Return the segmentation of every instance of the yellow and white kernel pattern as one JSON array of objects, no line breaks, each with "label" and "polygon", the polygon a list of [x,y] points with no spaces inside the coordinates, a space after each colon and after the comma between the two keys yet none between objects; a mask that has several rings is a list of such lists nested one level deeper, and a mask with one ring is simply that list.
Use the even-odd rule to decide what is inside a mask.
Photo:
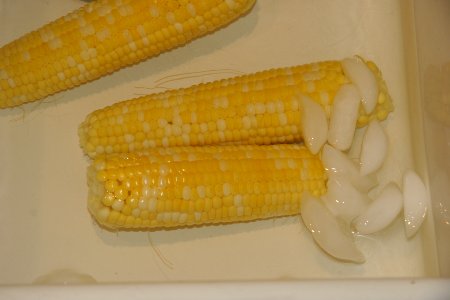
[{"label": "yellow and white kernel pattern", "polygon": [[43,98],[47,96],[79,85],[111,73],[119,69],[139,62],[179,46],[228,24],[251,8],[255,0],[98,0],[89,3],[79,9],[44,26],[0,48],[0,108],[11,107]]},{"label": "yellow and white kernel pattern", "polygon": [[[118,103],[91,113],[79,127],[80,145],[88,156],[93,157],[100,154],[133,152],[156,147],[192,146],[226,144],[269,144],[298,142],[302,141],[300,103],[299,94],[306,95],[321,105],[329,117],[335,94],[341,86],[349,82],[343,71],[340,61],[328,61],[310,64],[269,70],[252,74],[230,78],[150,95]],[[373,63],[367,62],[368,67],[375,73],[379,87],[378,103],[372,113],[367,114],[361,106],[358,122],[358,126],[363,126],[373,119],[384,120],[393,108],[391,100],[380,72]]]},{"label": "yellow and white kernel pattern", "polygon": [[309,191],[313,194],[319,196],[325,193],[325,172],[319,157],[312,155],[303,145],[237,146],[225,146],[183,147],[153,149],[144,153],[134,153],[103,155],[96,157],[88,171],[89,198],[88,205],[89,211],[99,223],[108,228],[153,228],[174,227],[255,220],[279,216],[295,215],[299,213],[302,191]]}]

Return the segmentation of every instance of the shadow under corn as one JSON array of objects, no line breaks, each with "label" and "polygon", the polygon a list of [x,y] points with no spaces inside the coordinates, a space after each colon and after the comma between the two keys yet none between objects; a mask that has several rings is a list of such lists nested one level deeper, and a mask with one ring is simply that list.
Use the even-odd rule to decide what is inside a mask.
[{"label": "shadow under corn", "polygon": [[149,230],[135,230],[117,231],[105,229],[93,221],[94,230],[97,236],[101,239],[104,244],[112,246],[147,247],[150,245],[157,246],[187,242],[198,240],[203,240],[213,238],[220,238],[255,232],[260,232],[288,226],[298,226],[299,231],[304,230],[299,216],[293,216],[291,217],[281,217],[262,220],[244,222],[227,224],[215,224],[199,226],[194,226],[171,229]]}]

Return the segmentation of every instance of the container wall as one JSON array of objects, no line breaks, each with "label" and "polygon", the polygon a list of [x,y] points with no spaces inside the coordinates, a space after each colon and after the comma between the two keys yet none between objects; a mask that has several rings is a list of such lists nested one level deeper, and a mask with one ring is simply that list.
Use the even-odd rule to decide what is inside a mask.
[{"label": "container wall", "polygon": [[450,33],[450,1],[444,0],[429,1],[417,0],[414,3],[414,16],[417,45],[419,91],[420,95],[423,114],[425,141],[429,183],[435,224],[438,257],[441,276],[450,276],[450,217]]}]

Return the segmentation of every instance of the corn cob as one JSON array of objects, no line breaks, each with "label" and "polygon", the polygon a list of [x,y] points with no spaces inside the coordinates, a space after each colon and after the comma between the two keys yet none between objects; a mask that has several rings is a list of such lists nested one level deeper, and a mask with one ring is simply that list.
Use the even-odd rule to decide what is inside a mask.
[{"label": "corn cob", "polygon": [[[121,102],[91,113],[79,128],[80,145],[91,158],[103,153],[112,153],[137,151],[162,146],[192,146],[230,143],[239,144],[267,144],[297,142],[302,140],[300,116],[301,111],[299,94],[304,94],[321,104],[329,117],[335,94],[341,86],[350,82],[344,73],[341,61],[327,61],[305,65],[275,69],[164,92]],[[367,66],[375,75],[379,91],[377,104],[374,110],[368,114],[361,105],[358,122],[358,126],[363,126],[373,119],[384,120],[393,108],[386,86],[376,65],[371,62],[366,62]]]},{"label": "corn cob", "polygon": [[99,223],[108,228],[143,228],[147,229],[245,221],[298,214],[303,190],[318,196],[325,192],[325,174],[320,159],[311,153],[303,146],[291,144],[262,146],[242,145],[162,148],[149,150],[145,153],[132,153],[105,155],[98,156],[88,169],[88,178],[89,194],[88,207],[90,212]]},{"label": "corn cob", "polygon": [[40,99],[63,90],[69,89],[113,72],[119,69],[136,63],[187,43],[192,40],[215,30],[229,23],[250,9],[256,0],[210,0],[206,1],[172,0],[99,0],[90,3],[75,11],[48,24],[0,48],[0,108],[11,107]]}]

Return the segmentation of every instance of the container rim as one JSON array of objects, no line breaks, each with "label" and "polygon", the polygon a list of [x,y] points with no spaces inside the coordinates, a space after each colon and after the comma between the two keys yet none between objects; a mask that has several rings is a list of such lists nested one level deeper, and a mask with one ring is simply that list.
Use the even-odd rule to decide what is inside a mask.
[{"label": "container rim", "polygon": [[0,299],[7,299],[81,299],[106,299],[110,300],[121,299],[164,299],[168,300],[175,299],[232,299],[326,299],[334,298],[357,299],[399,299],[450,299],[450,278],[402,278],[400,279],[362,279],[342,280],[338,279],[322,280],[306,280],[231,282],[167,283],[113,284],[67,285],[13,285],[0,287]]}]

